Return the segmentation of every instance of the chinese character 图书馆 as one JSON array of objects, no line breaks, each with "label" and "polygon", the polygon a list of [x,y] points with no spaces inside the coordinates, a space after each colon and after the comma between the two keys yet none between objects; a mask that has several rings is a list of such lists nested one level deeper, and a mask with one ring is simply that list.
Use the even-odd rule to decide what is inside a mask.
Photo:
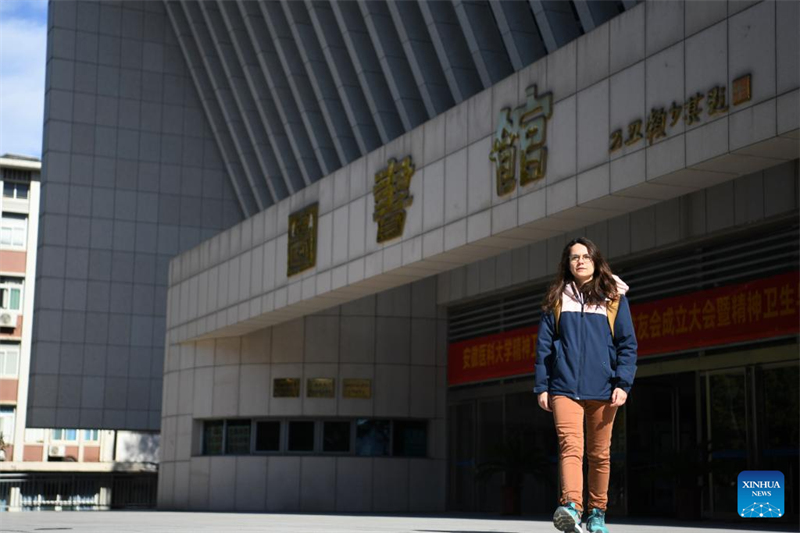
[{"label": "chinese character \u56fe\u4e66\u9986", "polygon": [[552,94],[548,93],[540,96],[537,93],[537,85],[526,88],[526,104],[516,110],[517,131],[519,131],[521,152],[520,157],[520,187],[543,178],[546,171],[547,154],[546,141],[546,131],[547,121],[552,115]]},{"label": "chinese character \u56fe\u4e66\u9986", "polygon": [[288,216],[289,217],[287,262],[287,276],[293,275],[315,266],[316,260],[318,207],[316,203]]},{"label": "chinese character \u56fe\u4e66\u9986", "polygon": [[504,108],[500,113],[498,125],[490,154],[490,160],[496,163],[496,187],[498,196],[502,196],[513,191],[516,186],[516,149],[515,142],[517,135],[515,124],[510,108]]},{"label": "chinese character \u56fe\u4e66\u9986", "polygon": [[375,174],[375,183],[373,187],[373,192],[375,204],[373,220],[378,222],[377,242],[381,243],[402,235],[406,216],[406,208],[412,204],[414,198],[410,194],[410,182],[415,170],[411,157],[407,156],[400,162],[390,159],[386,168],[381,170]]},{"label": "chinese character \u56fe\u4e66\u9986", "polygon": [[547,121],[552,117],[552,93],[538,95],[537,86],[533,85],[526,89],[526,104],[515,109],[505,108],[501,109],[489,159],[496,163],[495,179],[497,195],[502,196],[513,192],[516,187],[516,140],[520,141],[520,187],[544,178],[546,172],[547,154],[546,141]]}]

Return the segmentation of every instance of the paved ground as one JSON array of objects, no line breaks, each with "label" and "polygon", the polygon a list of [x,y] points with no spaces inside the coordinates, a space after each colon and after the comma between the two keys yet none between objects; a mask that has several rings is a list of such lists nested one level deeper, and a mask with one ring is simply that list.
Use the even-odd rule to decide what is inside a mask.
[{"label": "paved ground", "polygon": [[[139,532],[156,533],[166,532],[217,533],[237,532],[254,533],[478,533],[556,533],[554,526],[544,518],[506,519],[489,516],[442,515],[420,516],[341,515],[297,514],[286,515],[272,514],[183,513],[145,511],[141,512],[46,512],[0,513],[0,533],[30,533],[44,531],[123,533]],[[797,524],[780,524],[770,520],[757,520],[753,519],[737,524],[637,521],[621,520],[619,524],[610,521],[608,525],[612,533],[665,533],[679,528],[679,533],[701,532],[722,533],[733,531],[798,531]]]}]

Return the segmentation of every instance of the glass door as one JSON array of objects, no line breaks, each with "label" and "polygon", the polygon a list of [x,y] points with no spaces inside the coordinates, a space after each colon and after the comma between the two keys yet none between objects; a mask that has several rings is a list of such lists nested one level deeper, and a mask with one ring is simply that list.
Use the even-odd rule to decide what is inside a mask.
[{"label": "glass door", "polygon": [[712,516],[720,518],[737,516],[737,479],[740,472],[748,469],[748,426],[753,415],[749,413],[747,385],[745,367],[731,370],[709,372],[705,374],[706,402],[706,436],[711,452],[711,465],[708,510]]},{"label": "glass door", "polygon": [[796,523],[799,512],[798,505],[798,484],[800,477],[798,470],[800,455],[800,429],[797,424],[800,419],[800,366],[795,362],[787,364],[783,363],[759,367],[756,376],[760,398],[758,403],[761,407],[758,413],[758,426],[756,445],[759,452],[757,470],[776,470],[784,473],[784,501],[786,518]]},{"label": "glass door", "polygon": [[475,453],[475,401],[468,401],[449,406],[448,428],[449,466],[448,470],[449,482],[449,500],[448,509],[455,511],[475,511],[475,485],[474,481]]}]

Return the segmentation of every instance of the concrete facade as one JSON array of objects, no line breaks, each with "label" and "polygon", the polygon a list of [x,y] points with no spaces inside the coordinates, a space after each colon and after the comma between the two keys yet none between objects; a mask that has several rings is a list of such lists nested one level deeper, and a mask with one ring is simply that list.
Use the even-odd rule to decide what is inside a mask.
[{"label": "concrete facade", "polygon": [[[797,60],[796,36],[775,22],[778,11],[798,9],[785,3],[762,2],[746,7],[731,3],[728,10],[695,12],[694,4],[645,2],[342,169],[174,259],[170,264],[166,406],[162,435],[175,441],[175,466],[164,465],[161,489],[163,507],[197,509],[340,509],[339,477],[349,468],[314,480],[309,493],[303,492],[306,468],[329,472],[336,461],[370,463],[372,479],[397,460],[377,458],[197,457],[199,428],[192,420],[239,416],[271,419],[289,416],[318,416],[317,406],[296,399],[290,413],[276,406],[268,385],[278,361],[263,369],[259,386],[237,401],[247,401],[247,411],[235,411],[237,380],[245,374],[214,359],[214,368],[188,374],[201,346],[208,362],[212,346],[245,346],[254,338],[270,338],[274,358],[276,339],[291,339],[312,331],[334,344],[348,335],[344,309],[427,283],[435,287],[437,315],[444,316],[448,306],[549,277],[567,238],[587,234],[613,259],[632,257],[797,212],[798,170],[798,78],[784,69]],[[488,157],[500,110],[525,102],[525,89],[535,83],[540,94],[553,91],[553,114],[547,125],[547,178],[499,198],[495,190],[494,167]],[[645,122],[650,109],[684,101],[717,85],[726,87],[729,110],[688,125],[679,120],[664,138],[638,142],[609,154],[611,133],[640,118]],[[377,245],[371,177],[390,159],[409,154],[418,166],[411,182],[412,203],[401,239]],[[285,274],[288,214],[319,201],[319,241],[316,267],[289,279]],[[402,403],[415,364],[402,357],[386,383],[375,370],[376,416],[397,412],[413,417],[414,394]],[[231,497],[230,487],[245,488],[251,463],[266,471],[266,488],[254,500]],[[731,103],[732,80],[750,72],[753,79],[752,100],[736,106]],[[273,472],[299,480],[297,497],[269,492]],[[390,395],[397,404],[387,411],[380,406],[380,387],[399,387],[404,393]],[[379,359],[393,355],[380,346],[380,334],[362,349]],[[401,487],[414,472],[413,459],[396,473]],[[443,487],[445,469],[426,471],[426,480]],[[339,400],[330,402],[328,416],[349,416]],[[378,511],[386,508],[365,496],[358,509]],[[330,312],[341,317],[339,327],[321,325]],[[402,498],[407,511],[428,510]],[[232,349],[230,359],[245,358],[246,350]],[[429,436],[435,450],[441,445],[436,431]],[[308,377],[308,363],[292,370]],[[180,399],[180,391],[192,389],[192,396]],[[338,378],[348,372],[339,360]],[[447,384],[437,379],[435,395]]]},{"label": "concrete facade", "polygon": [[40,427],[95,427],[157,430],[160,418],[168,262],[172,256],[195,245],[241,219],[241,213],[200,100],[162,2],[108,3],[50,2],[48,21],[48,59],[45,98],[41,223],[36,284],[42,288],[36,303],[29,422]]},{"label": "concrete facade", "polygon": [[[436,278],[429,278],[244,336],[173,345],[166,355],[162,460],[160,469],[159,504],[163,508],[256,511],[301,511],[382,512],[431,511],[444,508],[446,440],[446,322],[436,306]],[[264,420],[394,418],[428,420],[428,458],[272,456],[209,457],[201,455],[202,420],[223,418]],[[301,378],[328,377],[336,379],[336,398],[291,398],[273,398],[274,378]],[[359,378],[372,380],[373,394],[371,399],[347,399],[340,394],[342,379]]]}]

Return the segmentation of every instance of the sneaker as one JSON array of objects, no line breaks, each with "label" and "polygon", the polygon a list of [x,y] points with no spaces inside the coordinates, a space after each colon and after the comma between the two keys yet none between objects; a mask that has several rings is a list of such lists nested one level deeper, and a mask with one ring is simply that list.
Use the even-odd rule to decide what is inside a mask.
[{"label": "sneaker", "polygon": [[586,523],[586,529],[588,533],[610,533],[605,524],[605,512],[596,508],[592,508]]},{"label": "sneaker", "polygon": [[557,508],[554,514],[553,519],[554,526],[560,531],[567,533],[583,533],[580,526],[581,522],[581,517],[580,513],[573,502],[570,502],[565,505]]}]

